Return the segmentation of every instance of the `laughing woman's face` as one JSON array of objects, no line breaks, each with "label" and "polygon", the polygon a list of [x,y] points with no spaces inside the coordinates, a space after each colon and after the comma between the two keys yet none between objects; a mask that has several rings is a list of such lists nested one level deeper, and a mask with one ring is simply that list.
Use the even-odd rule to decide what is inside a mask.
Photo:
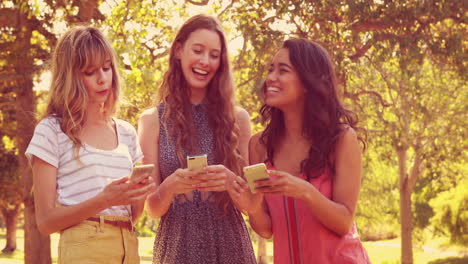
[{"label": "laughing woman's face", "polygon": [[221,42],[220,38],[216,32],[205,29],[198,29],[190,34],[189,37],[181,47],[180,46],[176,52],[177,58],[181,60],[181,65],[184,77],[188,84],[190,89],[205,89],[213,78],[219,68],[221,57]]}]

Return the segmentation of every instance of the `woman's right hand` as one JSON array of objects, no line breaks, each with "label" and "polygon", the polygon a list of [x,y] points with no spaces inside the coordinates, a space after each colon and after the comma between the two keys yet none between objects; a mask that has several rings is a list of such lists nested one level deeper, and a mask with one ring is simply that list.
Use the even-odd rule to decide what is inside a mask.
[{"label": "woman's right hand", "polygon": [[132,204],[138,201],[144,200],[150,192],[154,190],[155,186],[154,181],[148,181],[147,184],[143,184],[135,182],[129,180],[129,177],[126,176],[112,181],[104,188],[100,194],[106,202],[107,208],[114,206],[123,205],[127,205]]},{"label": "woman's right hand", "polygon": [[167,187],[169,191],[173,194],[182,194],[190,192],[196,189],[194,185],[198,184],[202,181],[198,180],[192,178],[197,175],[197,172],[179,168],[173,173],[164,180],[163,182]]}]

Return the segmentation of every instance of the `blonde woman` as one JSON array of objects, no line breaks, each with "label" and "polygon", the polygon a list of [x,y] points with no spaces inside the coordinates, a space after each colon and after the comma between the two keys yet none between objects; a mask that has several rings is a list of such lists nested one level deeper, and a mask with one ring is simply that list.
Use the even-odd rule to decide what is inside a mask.
[{"label": "blonde woman", "polygon": [[[143,163],[155,164],[156,168],[153,176],[158,187],[147,199],[148,214],[155,218],[161,218],[155,241],[153,263],[177,264],[202,263],[245,264],[256,263],[247,229],[239,209],[245,208],[245,182],[240,176],[240,166],[248,160],[248,143],[250,135],[249,117],[246,111],[234,105],[234,91],[228,58],[226,42],[221,26],[215,18],[204,15],[198,15],[187,20],[178,32],[172,45],[169,60],[169,66],[160,89],[160,105],[144,112],[139,120],[139,139],[145,156]],[[207,155],[208,164],[201,175],[187,169],[186,155]]]},{"label": "blonde woman", "polygon": [[68,31],[58,42],[52,58],[52,81],[49,100],[45,116],[38,124],[26,153],[32,163],[37,226],[44,235],[60,232],[58,263],[139,263],[138,246],[132,223],[141,214],[145,198],[154,185],[152,179],[137,183],[129,180],[133,167],[143,156],[136,138],[136,131],[129,123],[112,117],[115,111],[119,95],[119,80],[116,68],[116,57],[112,46],[99,30],[91,27],[77,27]]}]

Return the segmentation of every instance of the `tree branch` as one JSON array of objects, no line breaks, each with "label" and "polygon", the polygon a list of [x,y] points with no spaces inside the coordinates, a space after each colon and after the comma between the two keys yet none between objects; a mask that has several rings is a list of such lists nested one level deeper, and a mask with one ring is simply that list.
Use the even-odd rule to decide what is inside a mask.
[{"label": "tree branch", "polygon": [[5,106],[10,106],[15,107],[15,105],[16,105],[14,101],[8,101],[4,102],[0,102],[0,108],[7,107]]},{"label": "tree branch", "polygon": [[0,74],[0,81],[11,81],[16,79],[21,78],[25,75],[23,74],[18,74],[14,73],[16,74]]},{"label": "tree branch", "polygon": [[187,0],[185,1],[194,5],[203,6],[204,6],[208,4],[209,0],[202,0],[199,2],[198,2],[191,0]]},{"label": "tree branch", "polygon": [[57,39],[56,35],[50,32],[44,28],[43,23],[44,22],[40,22],[36,17],[34,17],[30,19],[31,25],[33,30],[35,30],[45,37],[45,39],[49,42],[49,46],[54,47],[56,43]]},{"label": "tree branch", "polygon": [[353,61],[355,61],[361,57],[365,55],[365,54],[372,46],[369,42],[364,45],[364,46],[360,48],[356,48],[356,53],[348,57]]},{"label": "tree branch", "polygon": [[169,52],[170,51],[169,48],[167,48],[163,51],[155,55],[153,54],[155,49],[150,47],[145,43],[142,43],[143,46],[148,50],[153,61],[154,61],[162,57],[166,56]]},{"label": "tree branch", "polygon": [[27,72],[22,72],[21,74],[17,73],[4,74],[0,74],[0,81],[11,81],[19,78],[23,78],[32,74],[34,74],[43,70],[46,66],[45,64],[41,65],[37,65],[33,67],[32,66],[32,70]]},{"label": "tree branch", "polygon": [[254,74],[254,76],[244,81],[238,85],[237,84],[237,88],[239,88],[258,78],[258,76],[257,76],[258,74]]},{"label": "tree branch", "polygon": [[236,0],[231,0],[229,4],[217,15],[217,18],[220,19],[223,14],[229,9],[232,7],[235,1]]},{"label": "tree branch", "polygon": [[396,99],[394,98],[392,94],[392,90],[396,91],[396,90],[395,86],[391,84],[383,70],[379,67],[367,56],[365,56],[365,57],[373,67],[379,73],[381,77],[384,81],[386,85],[386,86],[389,90],[388,92],[390,99],[393,102],[389,105],[393,105],[394,104]]},{"label": "tree branch", "polygon": [[[396,39],[399,41],[405,37],[402,35],[398,35],[387,33],[375,33],[377,34],[363,46],[359,48],[356,48],[356,53],[348,57],[353,61],[355,61],[366,54],[366,53],[371,47],[375,45],[371,42],[375,42],[382,41],[392,39]],[[409,35],[411,34],[406,34]]]},{"label": "tree branch", "polygon": [[380,102],[380,104],[384,107],[388,107],[393,105],[393,104],[385,102],[381,94],[375,91],[369,90],[362,90],[356,93],[352,93],[346,92],[344,93],[346,97],[357,99],[359,99],[359,95],[360,96],[364,94],[369,94],[374,96],[378,98]]},{"label": "tree branch", "polygon": [[165,56],[169,54],[170,50],[169,48],[166,48],[164,51],[159,53],[160,54],[152,55],[152,57],[155,61],[156,60]]},{"label": "tree branch", "polygon": [[358,21],[353,23],[347,28],[354,32],[374,31],[379,31],[387,29],[391,27],[391,26],[382,22],[378,21],[369,21],[361,22],[363,21]]},{"label": "tree branch", "polygon": [[19,23],[18,19],[17,10],[12,8],[1,8],[0,11],[0,27],[17,27],[18,23]]},{"label": "tree branch", "polygon": [[76,2],[78,2],[79,11],[77,15],[78,21],[81,22],[88,22],[93,18],[95,17],[95,12],[97,11],[98,7],[98,0],[81,0]]}]

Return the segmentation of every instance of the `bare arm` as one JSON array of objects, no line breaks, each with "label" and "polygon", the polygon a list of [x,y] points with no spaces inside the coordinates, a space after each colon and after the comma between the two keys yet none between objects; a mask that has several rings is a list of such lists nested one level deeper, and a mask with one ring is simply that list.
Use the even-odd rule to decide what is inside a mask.
[{"label": "bare arm", "polygon": [[[249,141],[251,136],[251,132],[250,117],[247,111],[239,107],[240,108],[236,108],[236,120],[240,130],[239,137],[239,149],[240,153],[246,164],[241,164],[241,166],[246,166],[249,161]],[[249,191],[244,191],[239,195],[235,195],[238,193],[234,191],[228,191],[229,194],[236,207],[241,211],[246,212],[250,203],[251,195]]]},{"label": "bare arm", "polygon": [[[207,174],[198,174],[195,178],[201,182],[193,186],[202,191],[217,191],[215,192],[227,191],[235,206],[241,211],[246,212],[249,205],[250,196],[248,192],[245,192],[247,185],[243,178],[221,164],[211,165],[205,167],[204,170]],[[238,146],[240,154],[245,162],[241,162],[240,166],[245,166],[248,160],[248,142],[251,134],[250,127],[250,118],[248,114],[244,109],[237,107],[236,110],[236,121],[240,131],[239,134],[239,146]]]},{"label": "bare arm", "polygon": [[[259,192],[252,194],[248,191],[250,195],[250,207],[248,211],[249,220],[252,227],[256,233],[265,238],[269,238],[273,235],[271,219],[267,205],[263,194]],[[250,164],[260,163],[264,162],[265,152],[264,148],[260,145],[260,141],[259,141],[261,133],[256,133],[250,140],[249,144]]]},{"label": "bare arm", "polygon": [[354,220],[354,216],[360,189],[361,177],[361,152],[355,132],[351,129],[346,129],[337,144],[335,161],[336,171],[334,178],[332,200],[326,198],[317,190],[311,185],[309,185],[310,191],[305,193],[303,198],[321,222],[332,231],[340,235],[345,235],[351,230]]},{"label": "bare arm", "polygon": [[[145,201],[147,196],[143,198],[145,199],[141,199],[135,202],[131,205],[132,215],[132,221],[134,224],[141,215],[144,209],[144,207]],[[140,188],[146,186],[151,185],[151,187],[148,187],[149,192],[148,194],[153,192],[155,187],[154,180],[151,176],[150,178],[146,179],[143,181],[137,184],[139,189]]]},{"label": "bare arm", "polygon": [[174,193],[167,190],[166,186],[161,186],[161,179],[158,161],[159,159],[159,132],[160,128],[158,112],[156,108],[152,108],[143,113],[139,120],[138,127],[138,136],[141,148],[144,155],[142,162],[144,164],[154,164],[153,177],[156,187],[155,191],[148,196],[146,200],[147,211],[150,216],[157,219],[166,213],[174,197]]},{"label": "bare arm", "polygon": [[56,195],[56,188],[57,168],[38,158],[33,155],[32,166],[33,171],[34,193],[37,225],[40,232],[46,235],[63,230],[68,227],[75,225],[107,208],[116,205],[127,205],[142,199],[147,195],[148,189],[144,188],[134,189],[134,184],[127,181],[127,177],[116,180],[107,185],[101,193],[90,199],[81,203],[75,205],[64,207],[55,207]]},{"label": "bare arm", "polygon": [[335,158],[335,163],[336,169],[333,184],[332,199],[328,199],[311,184],[303,179],[293,176],[287,172],[277,171],[269,171],[269,174],[276,176],[275,179],[259,182],[256,185],[264,187],[259,192],[289,196],[304,200],[308,206],[314,213],[321,223],[332,231],[342,236],[348,233],[351,229],[360,188],[361,172],[361,154],[355,132],[351,129],[346,129],[337,144]]},{"label": "bare arm", "polygon": [[193,185],[199,182],[190,181],[190,177],[196,176],[194,172],[191,172],[186,169],[179,169],[162,181],[159,166],[159,134],[160,124],[157,108],[152,108],[143,113],[139,120],[138,131],[138,136],[144,157],[142,163],[145,164],[154,164],[155,166],[152,176],[156,185],[155,190],[146,198],[147,211],[150,216],[154,218],[159,218],[165,214],[169,208],[176,194],[189,192],[194,189]]}]

